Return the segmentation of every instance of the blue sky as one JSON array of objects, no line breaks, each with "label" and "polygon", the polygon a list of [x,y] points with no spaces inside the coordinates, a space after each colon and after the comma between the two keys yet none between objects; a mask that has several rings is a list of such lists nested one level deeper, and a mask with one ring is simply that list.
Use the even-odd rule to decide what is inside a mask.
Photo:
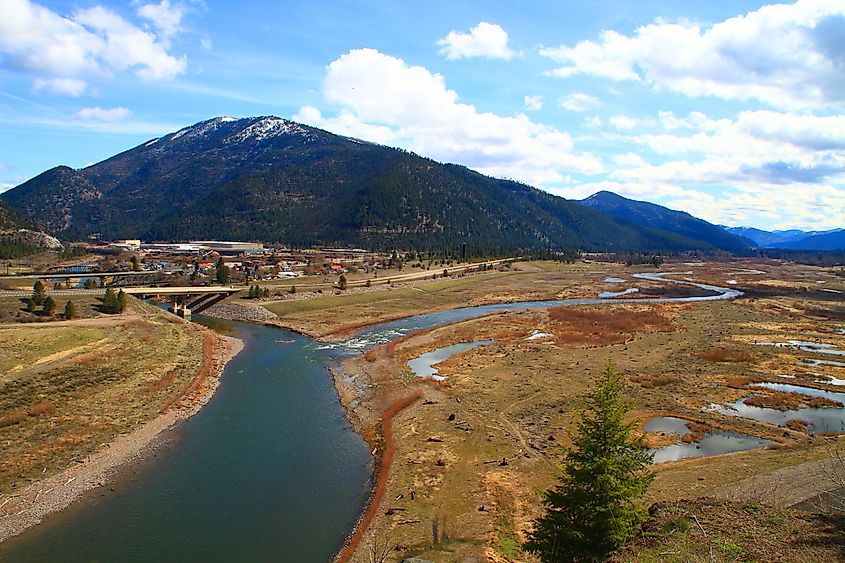
[{"label": "blue sky", "polygon": [[494,176],[518,179],[567,198],[581,198],[603,189],[681,209],[714,222],[768,228],[828,229],[845,226],[845,1],[805,0],[787,4],[719,0],[682,2],[597,0],[570,2],[346,2],[342,3],[202,0],[60,1],[3,0],[0,9],[0,189],[12,187],[55,165],[86,166],[153,138],[215,116],[277,115],[353,136],[407,149],[442,161],[457,162]]}]

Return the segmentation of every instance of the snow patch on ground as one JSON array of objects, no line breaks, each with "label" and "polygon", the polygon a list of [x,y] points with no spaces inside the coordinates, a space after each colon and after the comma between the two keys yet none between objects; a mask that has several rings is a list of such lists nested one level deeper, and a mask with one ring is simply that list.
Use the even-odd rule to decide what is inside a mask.
[{"label": "snow patch on ground", "polygon": [[539,331],[540,330],[534,330],[531,335],[525,338],[525,340],[533,341],[534,340],[538,340],[549,337],[553,337],[553,334]]},{"label": "snow patch on ground", "polygon": [[231,138],[228,142],[242,142],[251,139],[258,141],[277,136],[289,134],[301,135],[309,138],[308,131],[299,124],[275,117],[268,117],[260,120],[247,126],[239,133]]}]

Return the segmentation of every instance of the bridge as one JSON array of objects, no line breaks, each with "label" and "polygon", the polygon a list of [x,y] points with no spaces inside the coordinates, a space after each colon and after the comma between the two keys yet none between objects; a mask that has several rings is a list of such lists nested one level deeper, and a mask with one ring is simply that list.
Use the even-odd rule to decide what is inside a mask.
[{"label": "bridge", "polygon": [[127,287],[122,289],[126,294],[142,299],[154,297],[161,297],[170,298],[171,304],[169,311],[182,317],[188,317],[193,313],[200,313],[215,304],[241,291],[243,289],[226,286],[201,286],[199,287]]},{"label": "bridge", "polygon": [[67,272],[45,273],[31,273],[16,275],[10,275],[0,276],[0,281],[13,281],[42,279],[43,280],[64,280],[88,278],[98,278],[102,279],[104,284],[119,287],[143,284],[148,285],[155,282],[157,276],[161,273],[154,271],[123,271],[121,272]]}]

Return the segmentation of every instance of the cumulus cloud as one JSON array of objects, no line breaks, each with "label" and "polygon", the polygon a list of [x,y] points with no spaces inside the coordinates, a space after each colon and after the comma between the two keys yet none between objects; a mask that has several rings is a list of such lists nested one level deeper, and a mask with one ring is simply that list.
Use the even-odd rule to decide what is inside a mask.
[{"label": "cumulus cloud", "polygon": [[537,186],[566,181],[571,173],[597,174],[604,170],[601,161],[591,154],[576,152],[571,138],[567,133],[532,121],[526,115],[504,116],[478,111],[474,106],[460,102],[456,92],[447,88],[443,77],[419,66],[410,66],[400,59],[369,49],[357,49],[343,55],[328,66],[323,85],[323,94],[327,102],[340,108],[334,115],[323,115],[316,107],[302,107],[294,119],[342,134],[406,148],[429,157],[444,161],[461,163],[490,175],[514,178]]},{"label": "cumulus cloud", "polygon": [[591,190],[608,189],[629,197],[659,202],[715,222],[731,224],[768,224],[773,228],[831,228],[845,226],[845,123],[840,115],[818,116],[772,111],[743,111],[734,118],[713,119],[698,111],[680,117],[671,112],[659,112],[657,120],[638,119],[652,130],[647,132],[626,130],[623,134],[605,134],[611,142],[636,146],[636,151],[616,155],[613,159],[615,168],[606,175],[607,181],[561,188],[561,195],[581,194]]},{"label": "cumulus cloud", "polygon": [[445,37],[437,41],[437,45],[441,46],[440,53],[450,60],[465,58],[478,57],[507,60],[513,57],[514,53],[508,46],[509,39],[506,31],[499,25],[485,22],[481,22],[467,33],[452,31]]},{"label": "cumulus cloud", "polygon": [[548,74],[560,77],[587,74],[617,81],[643,81],[656,87],[690,96],[713,96],[725,99],[745,100],[756,99],[778,108],[792,109],[840,106],[845,102],[845,50],[842,39],[845,34],[845,4],[839,0],[800,0],[792,4],[775,4],[708,26],[689,21],[673,23],[660,21],[638,28],[632,36],[609,30],[604,30],[596,41],[583,41],[575,45],[541,49],[541,54],[563,64]]},{"label": "cumulus cloud", "polygon": [[183,4],[177,3],[172,3],[168,0],[163,0],[158,4],[143,4],[138,6],[137,11],[138,15],[150,21],[156,31],[157,36],[163,46],[169,47],[171,40],[178,32],[182,31],[181,21],[186,12],[186,8]]},{"label": "cumulus cloud", "polygon": [[543,96],[524,96],[524,108],[528,111],[538,111],[542,109],[543,105]]},{"label": "cumulus cloud", "polygon": [[109,109],[105,109],[100,107],[89,107],[81,110],[74,115],[74,118],[82,120],[93,120],[105,122],[114,122],[126,119],[132,112],[124,107],[118,107]]},{"label": "cumulus cloud", "polygon": [[562,107],[571,111],[579,112],[583,112],[596,109],[602,106],[601,101],[597,98],[584,93],[572,93],[560,99],[558,104]]},{"label": "cumulus cloud", "polygon": [[102,78],[124,71],[131,71],[144,80],[170,79],[186,71],[187,58],[172,56],[167,50],[171,34],[178,31],[178,17],[161,15],[169,10],[173,12],[175,8],[165,1],[158,5],[141,6],[163,37],[144,30],[129,22],[112,10],[99,6],[79,10],[70,16],[64,16],[28,0],[3,0],[3,16],[0,20],[0,51],[3,65],[15,71],[36,75],[35,89],[73,96],[81,95],[87,88],[87,81],[94,77]]}]

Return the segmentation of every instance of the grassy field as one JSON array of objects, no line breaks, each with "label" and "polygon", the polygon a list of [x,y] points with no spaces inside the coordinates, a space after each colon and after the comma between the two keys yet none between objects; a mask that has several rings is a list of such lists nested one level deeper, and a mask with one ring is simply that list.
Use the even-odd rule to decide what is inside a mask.
[{"label": "grassy field", "polygon": [[76,318],[92,318],[100,315],[101,300],[97,296],[85,295],[71,297],[55,296],[56,306],[56,314],[51,318],[46,316],[40,306],[36,307],[35,311],[30,313],[26,309],[26,298],[0,296],[0,324],[20,322],[21,323],[48,322],[62,319],[65,306],[68,300],[72,300],[76,309]]},{"label": "grassy field", "polygon": [[583,264],[571,265],[536,263],[521,263],[507,271],[441,278],[435,281],[421,281],[395,288],[381,288],[368,291],[343,293],[338,291],[328,295],[319,295],[314,298],[265,302],[261,305],[279,316],[283,325],[320,337],[345,336],[351,331],[366,325],[427,312],[477,304],[552,299],[567,297],[593,297],[600,291],[601,279],[575,287],[574,282],[583,278],[583,272],[591,266]]},{"label": "grassy field", "polygon": [[660,561],[669,562],[709,561],[781,561],[813,563],[823,561],[836,561],[845,559],[845,515],[808,514],[788,509],[755,504],[703,500],[662,503],[653,507],[653,513],[646,523],[643,535],[610,559],[615,563]]},{"label": "grassy field", "polygon": [[179,397],[195,375],[203,354],[202,336],[183,322],[143,303],[134,302],[127,314],[58,324],[0,326],[0,356],[2,364],[0,379],[0,492],[7,493],[32,481],[54,473],[94,452],[117,435],[129,431],[158,415],[166,406]]},{"label": "grassy field", "polygon": [[0,360],[0,372],[10,373],[34,364],[55,355],[72,353],[82,347],[106,338],[108,334],[104,328],[78,328],[70,329],[62,327],[51,327],[46,325],[42,327],[18,327],[0,326],[0,349],[2,353]]},{"label": "grassy field", "polygon": [[[781,381],[780,375],[792,376],[791,382],[826,388],[796,364],[796,355],[777,348],[755,346],[753,342],[799,339],[842,343],[837,322],[824,316],[809,316],[799,305],[835,310],[829,303],[813,301],[814,292],[787,290],[784,295],[695,304],[616,304],[500,314],[415,334],[368,352],[364,357],[346,362],[345,372],[357,375],[358,388],[340,386],[343,403],[353,405],[353,418],[359,427],[375,429],[380,412],[399,397],[419,388],[425,397],[397,415],[392,426],[397,450],[385,498],[364,548],[380,541],[401,547],[397,554],[447,562],[483,557],[493,561],[526,560],[519,547],[540,509],[538,492],[554,483],[578,401],[609,361],[627,379],[631,421],[640,424],[656,415],[680,416],[694,422],[699,431],[721,428],[769,439],[777,445],[763,450],[662,464],[647,501],[667,502],[707,495],[726,495],[725,488],[746,478],[827,456],[833,438],[811,437],[799,428],[782,428],[707,411],[708,404],[732,401],[748,395],[747,378]],[[492,282],[518,283],[519,291],[532,292],[533,279],[561,293],[600,289],[605,273],[575,272],[553,267]],[[408,374],[407,361],[443,345],[483,339],[496,343],[456,355],[436,367],[449,379],[442,383],[420,383]],[[827,288],[838,288],[842,283],[822,269],[796,269],[763,264],[769,274],[736,285],[765,285],[770,280],[824,281]],[[701,268],[700,274],[712,282],[732,279],[736,264],[717,264]],[[780,492],[771,487],[756,492],[774,502],[798,488],[786,483]],[[649,442],[655,447],[679,440],[675,435],[648,435]],[[536,331],[550,334],[538,340],[525,340]],[[433,542],[433,526],[438,530],[438,540]],[[376,392],[366,391],[371,382]]]}]

